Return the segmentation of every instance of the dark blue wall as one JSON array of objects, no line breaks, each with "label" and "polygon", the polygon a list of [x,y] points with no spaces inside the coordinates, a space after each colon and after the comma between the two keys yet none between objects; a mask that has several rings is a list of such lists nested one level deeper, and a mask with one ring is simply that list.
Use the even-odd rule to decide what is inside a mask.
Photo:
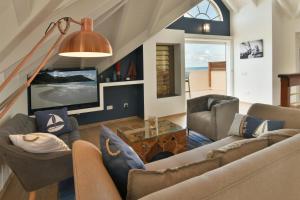
[{"label": "dark blue wall", "polygon": [[[144,93],[143,84],[138,85],[117,86],[111,87],[104,87],[104,110],[96,112],[84,113],[75,116],[77,119],[80,125],[85,124],[116,119],[121,118],[127,117],[136,116],[144,117]],[[121,76],[124,77],[126,76],[131,62],[134,62],[136,64],[137,76],[137,80],[143,80],[143,47],[141,46],[120,60],[121,68]],[[114,65],[109,68],[101,73],[104,79],[109,76],[112,79],[115,67]],[[106,106],[113,105],[113,110],[106,110]],[[129,105],[128,109],[124,109],[124,104],[126,101]],[[99,79],[100,81],[100,74]]]},{"label": "dark blue wall", "polygon": [[[113,87],[104,87],[104,110],[95,112],[85,113],[74,115],[77,119],[80,125],[115,119],[134,116],[139,116],[143,118],[144,112],[144,101],[143,88],[143,84],[138,85],[117,86]],[[106,110],[106,106],[113,105],[113,110]],[[129,106],[127,110],[124,107],[124,103],[127,102]]]},{"label": "dark blue wall", "polygon": [[[223,21],[215,21],[198,19],[182,17],[180,18],[168,27],[170,29],[174,29],[185,30],[186,33],[199,34],[217,35],[230,36],[230,13],[226,6],[223,4],[221,0],[215,0],[216,3],[219,7],[222,13],[223,17]],[[210,25],[210,32],[208,33],[202,33],[201,28],[204,23],[209,23]]]},{"label": "dark blue wall", "polygon": [[[121,65],[120,72],[121,72],[121,76],[125,81],[125,78],[128,72],[129,67],[132,61],[134,64],[135,62],[137,74],[137,80],[143,80],[143,48],[144,47],[140,46],[132,52],[125,57],[119,61]],[[108,76],[111,80],[112,81],[114,70],[115,72],[115,64],[113,65],[101,73],[104,79]],[[100,81],[100,76],[99,79]]]}]

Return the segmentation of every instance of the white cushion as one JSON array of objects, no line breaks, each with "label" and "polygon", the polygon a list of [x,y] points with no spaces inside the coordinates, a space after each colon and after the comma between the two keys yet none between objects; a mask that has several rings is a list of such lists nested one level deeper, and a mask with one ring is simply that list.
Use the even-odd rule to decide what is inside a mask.
[{"label": "white cushion", "polygon": [[25,151],[32,153],[48,153],[62,151],[70,151],[70,148],[65,144],[63,140],[52,134],[46,133],[32,133],[24,135],[20,134],[16,135],[9,135],[10,140],[11,140],[14,145],[21,148]]}]

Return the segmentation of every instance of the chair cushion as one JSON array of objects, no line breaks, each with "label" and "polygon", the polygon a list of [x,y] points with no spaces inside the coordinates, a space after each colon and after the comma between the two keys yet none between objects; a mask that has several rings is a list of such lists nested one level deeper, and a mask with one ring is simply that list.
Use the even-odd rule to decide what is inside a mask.
[{"label": "chair cushion", "polygon": [[198,176],[208,171],[218,168],[220,165],[220,159],[216,158],[218,159],[213,159],[201,161],[186,165],[176,168],[172,168],[164,170],[155,171],[141,170],[136,169],[130,170],[128,180],[128,189],[127,200],[133,200],[138,199],[149,194],[160,190],[176,184],[196,176]]},{"label": "chair cushion", "polygon": [[33,114],[36,116],[37,127],[38,125],[38,130],[42,132],[46,132],[54,134],[58,136],[68,132],[72,132],[72,127],[69,120],[67,112],[67,108],[63,108],[61,109],[48,110],[42,111],[38,111]]},{"label": "chair cushion", "polygon": [[252,116],[239,114],[237,113],[235,116],[234,120],[229,130],[228,135],[234,135],[241,136],[245,138],[251,138],[256,137],[266,132],[283,128],[284,123],[283,121],[271,120],[263,120]]},{"label": "chair cushion", "polygon": [[188,127],[193,130],[200,133],[210,133],[211,131],[211,121],[212,115],[210,111],[203,111],[201,112],[197,112],[189,114],[188,119]]},{"label": "chair cushion", "polygon": [[142,161],[138,156],[133,150],[133,149],[120,139],[116,134],[106,127],[102,127],[100,138],[100,146],[102,154],[104,164],[113,180],[118,188],[119,192],[124,199],[126,198],[127,190],[127,185],[128,173],[130,169],[145,169],[144,163]]},{"label": "chair cushion", "polygon": [[217,149],[213,150],[207,154],[207,159],[221,158],[221,164],[224,165],[234,161],[252,153],[253,153],[262,149],[268,147],[268,139],[264,138],[254,138],[250,139],[246,139],[237,141],[234,142]]},{"label": "chair cushion", "polygon": [[25,151],[27,152],[34,153],[48,153],[62,151],[70,151],[70,148],[60,139],[56,136],[52,134],[44,133],[32,133],[25,135],[21,134],[15,135],[9,135],[9,137],[11,141],[15,146],[19,147]]}]

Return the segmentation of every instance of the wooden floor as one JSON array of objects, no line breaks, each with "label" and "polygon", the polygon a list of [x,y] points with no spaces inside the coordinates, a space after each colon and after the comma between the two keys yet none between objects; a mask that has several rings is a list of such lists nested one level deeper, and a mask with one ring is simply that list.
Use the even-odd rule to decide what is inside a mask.
[{"label": "wooden floor", "polygon": [[[99,139],[100,130],[101,123],[108,127],[115,131],[117,127],[122,126],[125,124],[129,124],[132,126],[137,125],[135,126],[140,126],[144,122],[142,119],[135,117],[123,119],[109,121],[107,122],[97,123],[81,126],[80,127],[81,139],[88,141],[99,147]],[[28,194],[23,188],[20,183],[13,174],[8,184],[7,188],[2,197],[1,200],[24,200],[28,199]],[[37,200],[57,200],[57,183],[46,187],[38,191],[37,192]],[[169,120],[183,127],[186,127],[186,114],[179,114],[177,115],[169,116],[164,118]],[[246,113],[251,104],[240,102],[240,113]]]}]

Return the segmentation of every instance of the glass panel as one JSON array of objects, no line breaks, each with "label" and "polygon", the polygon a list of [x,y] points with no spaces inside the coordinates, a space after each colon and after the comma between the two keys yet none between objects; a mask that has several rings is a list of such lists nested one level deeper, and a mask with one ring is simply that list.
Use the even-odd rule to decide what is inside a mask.
[{"label": "glass panel", "polygon": [[211,18],[210,19],[216,18],[214,17],[218,16],[218,12],[214,7],[212,4],[208,9],[207,11],[207,15]]},{"label": "glass panel", "polygon": [[188,72],[194,70],[208,70],[208,62],[225,61],[226,59],[226,45],[224,44],[216,44],[196,43],[186,43],[185,46],[185,55],[186,71]]},{"label": "glass panel", "polygon": [[210,2],[207,0],[203,0],[202,2],[197,5],[196,8],[198,6],[199,9],[201,13],[206,13],[207,7],[209,6]]},{"label": "glass panel", "polygon": [[158,129],[154,128],[150,128],[148,121],[145,121],[144,127],[136,128],[127,127],[123,127],[117,128],[117,132],[123,136],[121,137],[125,137],[127,141],[131,143],[138,142],[157,137],[163,135],[173,133],[180,131],[182,131],[184,128],[167,120],[159,120],[158,123]]},{"label": "glass panel", "polygon": [[184,17],[200,19],[208,20],[221,21],[222,21],[222,13],[220,13],[218,8],[214,1],[212,0],[203,0],[196,6],[191,9],[186,13],[185,12]]}]

